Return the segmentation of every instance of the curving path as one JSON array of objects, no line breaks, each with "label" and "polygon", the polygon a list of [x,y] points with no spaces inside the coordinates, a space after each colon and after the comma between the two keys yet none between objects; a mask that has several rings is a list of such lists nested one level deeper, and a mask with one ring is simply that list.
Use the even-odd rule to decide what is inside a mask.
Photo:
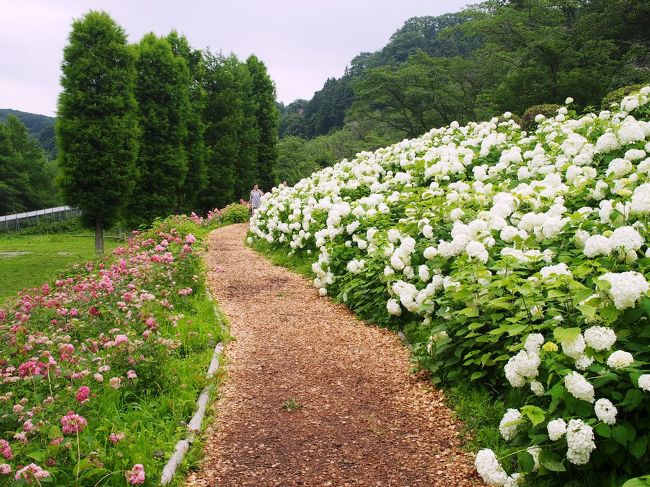
[{"label": "curving path", "polygon": [[244,245],[247,224],[219,228],[210,235],[207,258],[209,287],[229,320],[234,341],[226,349],[228,376],[215,407],[217,416],[206,434],[205,456],[200,471],[190,474],[186,482],[190,486],[397,486],[401,487],[432,486],[450,487],[482,485],[474,471],[471,457],[460,449],[457,434],[460,425],[444,405],[442,394],[409,372],[409,354],[396,335],[385,330],[364,324],[345,308],[319,296],[307,279],[274,265]]}]

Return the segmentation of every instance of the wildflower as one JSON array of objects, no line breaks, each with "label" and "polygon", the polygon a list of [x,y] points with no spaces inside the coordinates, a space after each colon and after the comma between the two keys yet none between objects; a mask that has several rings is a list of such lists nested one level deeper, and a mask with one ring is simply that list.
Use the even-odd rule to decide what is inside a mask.
[{"label": "wildflower", "polygon": [[90,388],[87,386],[81,386],[78,390],[76,395],[75,397],[78,402],[83,403],[87,402],[89,401],[90,393]]},{"label": "wildflower", "polygon": [[111,433],[109,436],[109,441],[111,441],[111,443],[116,444],[123,440],[125,437],[125,433],[121,432],[119,433]]},{"label": "wildflower", "polygon": [[5,459],[10,460],[13,458],[13,453],[10,445],[6,440],[2,439],[0,439],[0,455],[2,455]]},{"label": "wildflower", "polygon": [[109,384],[112,388],[116,389],[119,389],[121,386],[121,379],[118,377],[113,377],[109,380]]},{"label": "wildflower", "polygon": [[73,411],[69,411],[66,415],[61,418],[62,430],[64,434],[73,434],[80,433],[84,430],[87,425],[87,421],[84,417],[77,414]]},{"label": "wildflower", "polygon": [[11,473],[12,469],[10,465],[5,463],[1,463],[3,464],[0,464],[0,475],[7,475]]},{"label": "wildflower", "polygon": [[127,373],[127,378],[130,379],[135,379],[138,377],[136,372],[133,370],[129,370]]},{"label": "wildflower", "polygon": [[144,468],[142,464],[135,464],[130,471],[126,473],[127,480],[130,485],[139,485],[144,483],[145,479],[145,473]]},{"label": "wildflower", "polygon": [[47,477],[50,477],[50,473],[48,471],[44,470],[34,463],[30,463],[30,464],[17,471],[15,476],[15,480],[26,480],[29,484],[33,480],[41,480]]}]

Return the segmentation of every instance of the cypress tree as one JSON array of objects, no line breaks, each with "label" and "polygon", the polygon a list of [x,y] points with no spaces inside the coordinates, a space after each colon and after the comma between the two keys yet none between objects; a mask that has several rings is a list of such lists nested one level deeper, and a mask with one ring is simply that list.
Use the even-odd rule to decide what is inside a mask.
[{"label": "cypress tree", "polygon": [[265,191],[270,190],[272,186],[265,186],[259,177],[258,156],[260,133],[256,117],[258,107],[254,91],[253,79],[245,63],[239,62],[237,68],[237,87],[242,101],[240,127],[238,131],[238,138],[239,148],[236,167],[235,199],[241,198],[248,199],[248,195],[254,184],[259,184]]},{"label": "cypress tree", "polygon": [[135,171],[134,163],[137,153],[137,114],[134,96],[135,68],[133,51],[128,47],[125,31],[104,12],[92,11],[73,23],[68,44],[64,50],[61,81],[62,89],[58,103],[57,136],[60,166],[62,171],[61,185],[66,203],[82,210],[85,220],[95,227],[95,242],[97,253],[103,253],[103,229],[113,222],[132,190]]},{"label": "cypress tree", "polygon": [[202,197],[202,205],[203,209],[222,207],[232,202],[235,198],[235,189],[237,174],[236,164],[239,156],[239,131],[242,126],[243,114],[243,99],[238,79],[238,70],[239,62],[234,55],[227,57],[220,55],[214,55],[208,51],[204,54],[206,68],[205,87],[207,96],[204,117],[206,124],[205,140],[208,150],[207,164],[208,172],[208,183]]},{"label": "cypress tree", "polygon": [[247,59],[246,64],[251,75],[253,88],[252,95],[255,105],[255,116],[259,133],[259,138],[257,146],[257,165],[259,176],[259,184],[267,192],[276,182],[275,168],[278,156],[277,144],[278,132],[278,113],[276,104],[275,87],[267,72],[266,66],[256,56],[252,55]]},{"label": "cypress tree", "polygon": [[205,124],[203,118],[206,101],[206,93],[204,85],[205,69],[202,51],[192,48],[185,37],[173,31],[167,37],[174,53],[186,61],[189,69],[189,108],[186,125],[187,129],[184,145],[187,156],[187,173],[184,184],[179,194],[179,207],[182,212],[188,212],[197,209],[198,199],[202,190],[207,186],[207,170],[206,165],[207,149],[205,143]]},{"label": "cypress tree", "polygon": [[186,61],[181,57],[175,55],[169,42],[150,33],[145,35],[137,47],[138,53],[136,65],[137,77],[135,93],[139,108],[139,121],[141,129],[140,148],[137,160],[138,176],[135,188],[129,207],[129,219],[132,224],[149,224],[155,217],[164,217],[178,210],[178,195],[183,187],[187,171],[187,154],[185,148],[187,136],[187,118],[190,110],[189,101],[189,70]]}]

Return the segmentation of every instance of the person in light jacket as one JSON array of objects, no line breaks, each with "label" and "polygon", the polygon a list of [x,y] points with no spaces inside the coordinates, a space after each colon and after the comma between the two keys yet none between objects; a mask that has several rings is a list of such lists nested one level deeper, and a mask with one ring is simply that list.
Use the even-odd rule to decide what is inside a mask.
[{"label": "person in light jacket", "polygon": [[260,190],[257,184],[255,184],[253,189],[250,194],[249,202],[251,209],[251,216],[253,216],[260,205],[260,200],[264,193]]}]

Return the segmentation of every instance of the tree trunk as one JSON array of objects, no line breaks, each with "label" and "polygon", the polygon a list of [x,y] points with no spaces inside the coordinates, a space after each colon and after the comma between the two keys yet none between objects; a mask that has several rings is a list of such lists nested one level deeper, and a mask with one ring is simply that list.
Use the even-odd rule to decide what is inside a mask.
[{"label": "tree trunk", "polygon": [[103,255],[104,251],[103,225],[103,221],[100,217],[96,217],[95,222],[95,248],[97,255]]}]

